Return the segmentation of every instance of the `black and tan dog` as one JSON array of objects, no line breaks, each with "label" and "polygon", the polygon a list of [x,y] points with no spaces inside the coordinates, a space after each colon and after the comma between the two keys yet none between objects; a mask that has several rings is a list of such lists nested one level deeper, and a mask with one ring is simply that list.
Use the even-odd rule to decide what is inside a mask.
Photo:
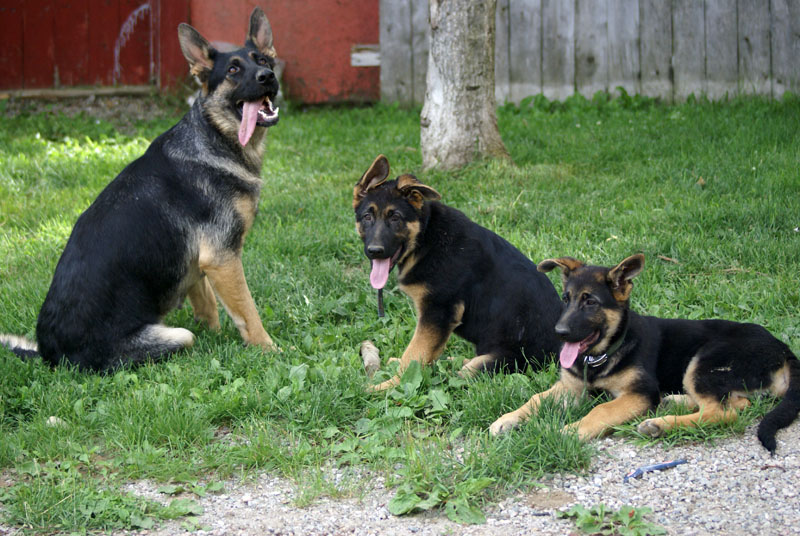
[{"label": "black and tan dog", "polygon": [[593,438],[656,407],[664,393],[675,393],[670,397],[698,410],[690,415],[651,418],[639,423],[638,431],[654,437],[676,426],[693,426],[700,422],[727,422],[735,419],[738,410],[749,406],[748,393],[767,391],[784,399],[759,423],[758,437],[764,447],[774,453],[776,431],[792,423],[800,411],[800,363],[786,344],[775,338],[763,326],[720,320],[664,319],[639,315],[629,309],[632,280],[644,267],[644,255],[633,255],[612,268],[589,266],[569,257],[542,261],[537,268],[544,273],[560,267],[563,277],[565,309],[555,328],[564,343],[560,352],[561,378],[552,388],[534,396],[522,407],[499,418],[490,427],[491,433],[498,434],[516,426],[537,412],[543,397],[580,396],[585,389],[607,391],[615,399],[597,406],[581,420],[568,426],[583,439]]},{"label": "black and tan dog", "polygon": [[[534,264],[503,238],[471,221],[462,213],[439,202],[440,194],[408,173],[388,182],[389,164],[385,156],[379,155],[354,188],[353,206],[356,217],[356,228],[364,243],[364,250],[372,265],[370,280],[375,289],[383,288],[393,267],[397,266],[400,289],[413,300],[417,315],[417,325],[411,341],[399,360],[401,373],[413,359],[425,365],[439,357],[453,331],[475,345],[477,355],[464,365],[463,374],[507,366],[525,367],[529,362],[540,366],[558,351],[559,342],[553,331],[561,306],[557,293],[547,277],[537,272]],[[384,390],[400,382],[398,376],[374,386],[373,390]]]},{"label": "black and tan dog", "polygon": [[39,354],[52,365],[64,360],[86,370],[104,370],[149,359],[157,360],[168,353],[193,345],[194,337],[189,330],[162,325],[163,316],[189,298],[196,318],[206,322],[212,330],[220,327],[215,292],[246,342],[268,349],[276,348],[264,329],[245,280],[241,258],[244,238],[254,221],[260,193],[263,145],[266,129],[278,122],[278,112],[271,103],[279,88],[272,70],[275,60],[271,27],[261,8],[253,10],[245,47],[225,53],[216,50],[192,27],[182,23],[178,29],[180,45],[194,75],[202,82],[202,92],[190,111],[176,125],[153,141],[146,153],[125,168],[78,219],[60,259],[37,321],[36,343],[5,335],[0,341],[22,356]]}]

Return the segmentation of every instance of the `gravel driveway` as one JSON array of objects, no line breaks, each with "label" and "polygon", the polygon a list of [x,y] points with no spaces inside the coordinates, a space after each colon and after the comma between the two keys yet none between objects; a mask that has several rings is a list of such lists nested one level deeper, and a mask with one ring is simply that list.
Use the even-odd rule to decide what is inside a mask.
[{"label": "gravel driveway", "polygon": [[[486,512],[488,520],[485,525],[465,526],[450,522],[442,512],[398,517],[392,516],[385,506],[393,494],[384,488],[380,478],[375,479],[373,489],[365,493],[362,499],[320,500],[305,509],[292,506],[294,491],[291,482],[265,475],[245,484],[228,481],[224,494],[207,496],[197,501],[206,509],[199,522],[214,535],[422,535],[457,534],[510,536],[520,534],[564,535],[574,531],[573,522],[555,518],[555,511],[579,502],[587,507],[601,502],[615,509],[625,504],[654,509],[648,519],[665,527],[670,535],[781,535],[800,534],[800,501],[797,496],[800,479],[800,425],[799,421],[778,434],[778,454],[773,458],[759,445],[752,426],[743,437],[720,441],[714,446],[638,447],[623,439],[607,438],[596,442],[600,451],[587,476],[559,475],[543,481],[544,488],[527,490],[508,498]],[[622,476],[635,467],[684,457],[689,463],[665,471],[646,474],[640,479],[623,483]],[[163,501],[152,483],[138,482],[127,487],[130,491]],[[163,523],[158,529],[136,534],[164,535],[185,533],[178,522]]]}]

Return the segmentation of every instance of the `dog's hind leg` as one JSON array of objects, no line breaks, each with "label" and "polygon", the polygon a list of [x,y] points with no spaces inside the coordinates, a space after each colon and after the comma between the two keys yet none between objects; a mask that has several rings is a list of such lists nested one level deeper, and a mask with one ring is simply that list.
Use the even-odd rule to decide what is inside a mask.
[{"label": "dog's hind leg", "polygon": [[671,394],[666,396],[662,400],[662,404],[674,403],[674,404],[686,406],[689,409],[695,409],[699,406],[692,396],[688,394]]},{"label": "dog's hind leg", "polygon": [[731,396],[725,405],[714,397],[700,397],[697,412],[687,415],[658,417],[645,420],[639,424],[637,430],[644,435],[652,437],[659,437],[664,431],[679,427],[696,427],[699,423],[732,422],[738,417],[738,411],[749,406],[751,402],[744,396]]},{"label": "dog's hind leg", "polygon": [[209,328],[216,331],[220,329],[219,313],[214,292],[207,277],[203,275],[188,291],[188,297],[194,313],[195,320],[205,322]]},{"label": "dog's hind leg", "polygon": [[168,327],[162,324],[150,324],[145,326],[133,335],[116,343],[115,352],[118,357],[112,360],[103,368],[107,370],[130,364],[138,364],[150,360],[157,361],[169,354],[193,346],[195,339],[193,333],[183,328],[176,328]]},{"label": "dog's hind leg", "polygon": [[484,371],[488,368],[492,366],[496,359],[495,354],[483,354],[473,358],[470,360],[464,363],[461,369],[457,374],[463,378],[470,378],[475,376],[480,372]]}]

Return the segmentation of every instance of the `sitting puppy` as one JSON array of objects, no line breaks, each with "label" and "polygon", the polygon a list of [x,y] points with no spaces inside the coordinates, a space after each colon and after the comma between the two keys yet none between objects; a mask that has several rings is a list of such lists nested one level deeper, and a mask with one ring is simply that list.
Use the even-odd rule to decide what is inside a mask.
[{"label": "sitting puppy", "polygon": [[[408,173],[388,182],[389,165],[385,156],[379,155],[354,188],[353,199],[357,230],[364,244],[364,250],[372,265],[370,281],[374,288],[383,289],[391,270],[397,265],[400,289],[413,300],[417,315],[417,325],[411,341],[400,359],[399,374],[414,360],[426,365],[438,358],[453,331],[475,345],[477,356],[464,365],[463,373],[471,374],[482,369],[492,370],[503,365],[523,367],[529,362],[541,366],[558,351],[559,341],[552,329],[562,308],[557,293],[547,277],[537,272],[534,264],[503,238],[471,221],[462,213],[439,202],[440,194]],[[399,383],[399,375],[372,388],[382,391]]]},{"label": "sitting puppy", "polygon": [[201,95],[180,122],[152,142],[145,154],[127,166],[105,189],[78,219],[56,268],[50,287],[39,314],[36,332],[37,344],[14,336],[0,336],[0,342],[22,357],[37,355],[54,365],[63,360],[85,370],[103,371],[149,359],[155,360],[194,343],[194,335],[186,329],[166,327],[161,320],[188,297],[196,318],[205,321],[212,330],[220,327],[215,293],[247,343],[274,350],[275,345],[263,327],[245,279],[241,258],[244,239],[255,218],[260,193],[263,143],[267,129],[278,122],[278,110],[271,105],[279,89],[272,68],[276,60],[271,28],[261,8],[254,9],[245,46],[229,52],[216,51],[193,27],[183,23],[178,27],[179,42],[193,73],[203,84]]},{"label": "sitting puppy", "polygon": [[739,410],[750,405],[746,394],[765,390],[784,398],[759,424],[758,437],[764,447],[772,453],[776,447],[776,431],[792,423],[800,411],[800,363],[787,346],[759,325],[719,320],[664,319],[639,315],[629,309],[632,280],[643,268],[645,258],[639,254],[627,258],[613,268],[589,266],[569,257],[541,261],[537,269],[545,273],[557,267],[562,271],[565,309],[554,330],[564,342],[560,354],[561,378],[550,390],[535,395],[522,407],[499,418],[489,428],[494,435],[513,428],[537,412],[542,398],[570,394],[578,398],[585,389],[606,391],[614,397],[612,401],[599,405],[579,421],[567,426],[584,439],[593,438],[656,407],[663,393],[684,393],[669,397],[698,410],[690,415],[650,418],[639,424],[638,432],[654,437],[676,426],[693,426],[698,422],[727,422],[735,419]]}]

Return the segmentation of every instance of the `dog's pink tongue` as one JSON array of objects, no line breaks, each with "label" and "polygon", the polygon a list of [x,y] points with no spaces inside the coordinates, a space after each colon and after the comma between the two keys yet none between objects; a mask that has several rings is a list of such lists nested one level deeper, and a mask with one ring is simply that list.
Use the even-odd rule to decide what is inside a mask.
[{"label": "dog's pink tongue", "polygon": [[242,146],[246,146],[254,131],[257,123],[259,109],[263,106],[261,101],[255,101],[253,102],[245,102],[242,111],[242,118],[238,134],[238,138]]},{"label": "dog's pink tongue", "polygon": [[384,259],[372,259],[372,267],[370,277],[370,282],[374,289],[382,289],[385,285],[388,279],[391,266],[391,259],[388,258]]},{"label": "dog's pink tongue", "polygon": [[560,363],[562,367],[568,369],[573,365],[580,351],[580,342],[565,342],[560,352]]}]

